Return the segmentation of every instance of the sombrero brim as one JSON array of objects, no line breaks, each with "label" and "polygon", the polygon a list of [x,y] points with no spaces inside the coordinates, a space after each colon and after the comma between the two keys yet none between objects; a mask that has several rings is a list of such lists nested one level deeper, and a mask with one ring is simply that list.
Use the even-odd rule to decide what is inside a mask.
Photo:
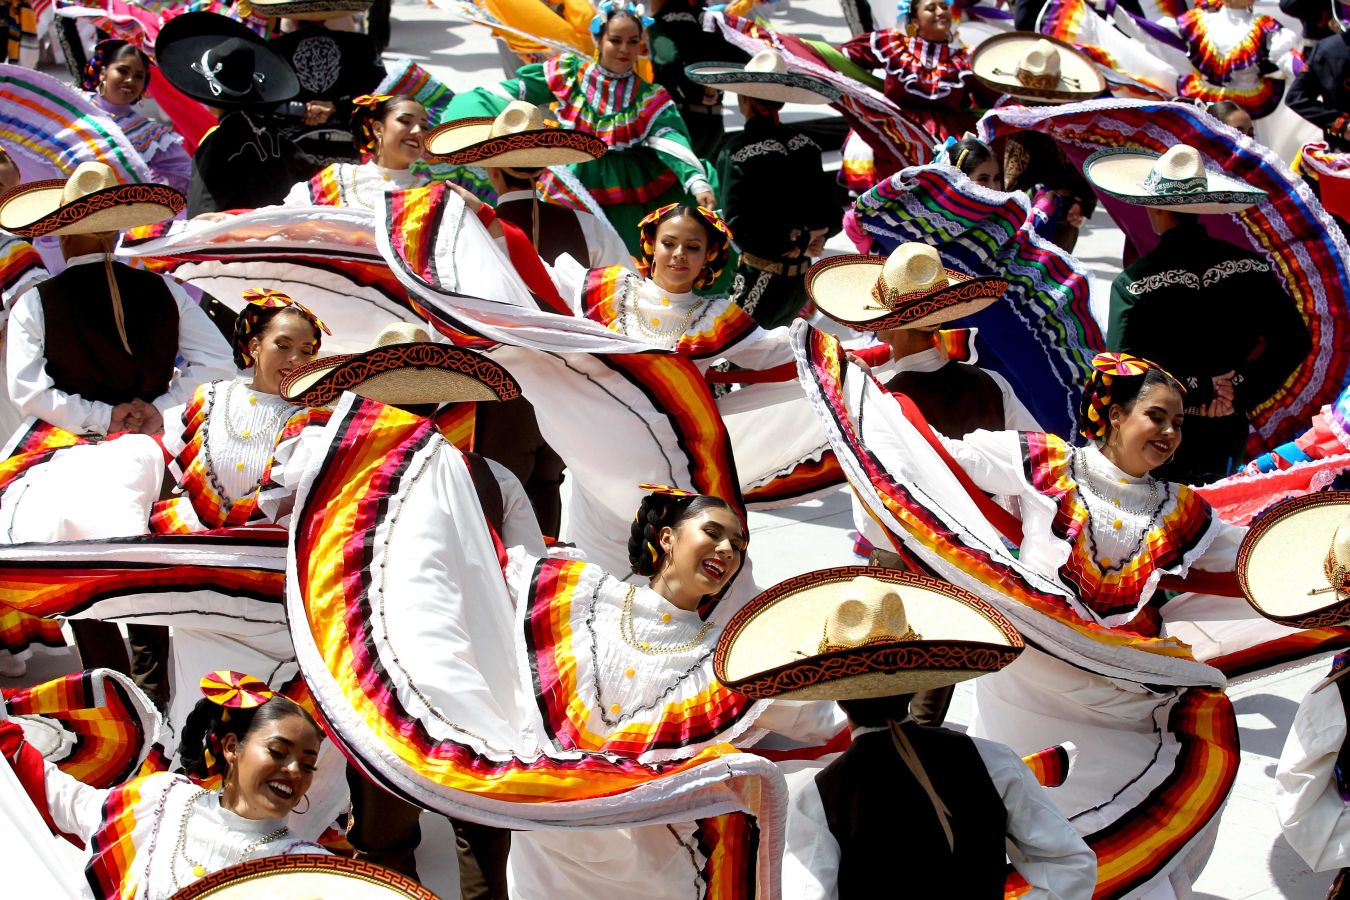
[{"label": "sombrero brim", "polygon": [[1005,280],[990,276],[972,278],[950,269],[946,269],[947,285],[895,310],[884,308],[872,297],[872,290],[885,264],[883,257],[853,254],[826,258],[808,270],[806,285],[808,294],[821,313],[842,324],[864,331],[877,331],[898,328],[918,328],[939,325],[978,312],[1001,298],[1008,286]]},{"label": "sombrero brim", "polygon": [[267,0],[252,0],[251,6],[255,14],[269,17],[286,18],[301,20],[323,20],[361,14],[367,12],[373,4],[373,0],[279,0],[279,2],[267,2]]},{"label": "sombrero brim", "polygon": [[1144,181],[1161,155],[1127,148],[1111,148],[1094,153],[1085,160],[1083,169],[1085,177],[1099,190],[1125,203],[1169,209],[1173,211],[1200,214],[1224,214],[1237,212],[1266,200],[1266,193],[1239,180],[1210,170],[1206,172],[1209,190],[1197,193],[1158,195],[1145,190]]},{"label": "sombrero brim", "polygon": [[256,859],[229,866],[194,882],[173,895],[172,900],[199,900],[206,897],[215,900],[242,900],[265,896],[282,897],[340,897],[348,900],[438,900],[435,894],[406,876],[363,860],[321,854],[296,854]]},{"label": "sombrero brim", "polygon": [[816,77],[800,73],[748,72],[743,65],[727,62],[709,62],[689,65],[685,69],[686,76],[695,83],[754,98],[777,102],[818,105],[834,102],[840,97],[841,91],[830,83]]},{"label": "sombrero brim", "polygon": [[311,407],[331,405],[345,390],[391,405],[416,405],[434,403],[510,400],[520,396],[519,386],[503,367],[478,353],[442,344],[415,342],[394,344],[354,354],[337,355],[316,360],[289,373],[281,384],[281,395],[288,400]]},{"label": "sombrero brim", "polygon": [[1350,596],[1342,597],[1331,589],[1324,567],[1336,528],[1343,523],[1350,512],[1350,492],[1325,492],[1294,499],[1275,506],[1253,523],[1240,546],[1236,566],[1238,580],[1250,605],[1265,617],[1289,627],[1307,629],[1340,626],[1350,621]]},{"label": "sombrero brim", "polygon": [[50,235],[67,235],[122,231],[129,228],[154,224],[173,217],[185,206],[185,199],[181,193],[165,185],[155,184],[133,184],[119,185],[94,192],[67,204],[62,203],[66,180],[54,179],[17,186],[0,198],[0,228],[29,239]]},{"label": "sombrero brim", "polygon": [[[156,65],[171,84],[182,93],[209,106],[224,109],[247,109],[289,101],[300,92],[299,80],[289,63],[273,50],[257,35],[241,23],[215,13],[197,12],[183,14],[169,19],[159,33],[155,46]],[[254,44],[255,70],[265,75],[262,85],[255,85],[248,94],[238,97],[212,94],[206,79],[192,69],[192,64],[199,62],[207,50],[232,37]]]},{"label": "sombrero brim", "polygon": [[[1106,80],[1094,62],[1070,43],[1044,35],[1021,32],[1014,32],[992,37],[980,44],[972,53],[970,63],[972,73],[984,84],[993,90],[1026,100],[1050,103],[1064,103],[1084,100],[1099,96],[1106,88]],[[1022,84],[1016,73],[1023,55],[1030,46],[1041,40],[1047,40],[1060,50],[1060,86],[1053,88],[1035,88]]]},{"label": "sombrero brim", "polygon": [[[723,632],[714,655],[714,673],[724,685],[753,699],[846,700],[907,694],[958,683],[1005,667],[1018,656],[1025,644],[1014,626],[987,602],[951,584],[926,576],[867,566],[845,566],[807,573],[776,585],[753,599],[733,617]],[[853,649],[817,653],[828,615],[858,576],[868,576],[894,585],[901,595],[910,626],[921,636],[919,640],[875,644]]]},{"label": "sombrero brim", "polygon": [[544,128],[495,137],[491,136],[494,117],[477,117],[449,122],[434,129],[428,137],[426,144],[428,154],[447,164],[492,167],[531,168],[582,163],[600,158],[609,148],[603,139],[590,134],[561,128]]}]

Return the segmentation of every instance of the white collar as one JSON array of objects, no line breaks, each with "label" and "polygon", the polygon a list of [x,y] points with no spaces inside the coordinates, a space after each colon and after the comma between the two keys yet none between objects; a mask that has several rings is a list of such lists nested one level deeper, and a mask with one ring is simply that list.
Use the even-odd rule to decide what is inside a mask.
[{"label": "white collar", "polygon": [[[68,268],[78,265],[97,263],[103,263],[105,254],[101,252],[95,252],[78,255],[67,260],[66,263]],[[113,255],[113,262],[121,263],[125,265],[126,263],[118,259]]]},{"label": "white collar", "polygon": [[933,372],[943,367],[949,360],[938,347],[933,347],[892,361],[891,364],[895,371],[900,372],[912,371],[917,372]]},{"label": "white collar", "polygon": [[1108,482],[1113,485],[1133,484],[1145,484],[1151,482],[1151,477],[1147,475],[1142,477],[1132,475],[1121,469],[1102,453],[1096,441],[1090,441],[1086,446],[1084,452],[1088,475]]},{"label": "white collar", "polygon": [[518,189],[506,192],[498,196],[498,204],[519,200],[528,200],[533,199],[535,195],[533,190]]},{"label": "white collar", "polygon": [[[862,735],[873,733],[884,732],[889,732],[889,726],[852,726],[850,730],[851,739],[855,740]],[[912,721],[912,719],[907,715],[905,719],[901,720],[901,724]]]}]

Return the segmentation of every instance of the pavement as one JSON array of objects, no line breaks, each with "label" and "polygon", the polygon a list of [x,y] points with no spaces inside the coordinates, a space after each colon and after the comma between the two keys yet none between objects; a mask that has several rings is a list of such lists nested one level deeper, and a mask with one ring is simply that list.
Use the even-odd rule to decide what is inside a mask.
[{"label": "pavement", "polygon": [[[1222,816],[1213,852],[1192,887],[1196,898],[1294,898],[1308,900],[1325,896],[1334,873],[1313,874],[1282,837],[1273,807],[1274,769],[1300,700],[1330,664],[1324,659],[1230,686],[1229,693],[1237,710],[1242,750],[1238,780]],[[756,576],[765,586],[812,569],[859,562],[853,555],[848,494],[842,489],[823,499],[768,513],[751,513],[750,526]],[[450,19],[445,12],[415,0],[395,0],[389,57],[409,56],[458,91],[498,81],[504,77],[496,44],[484,29]],[[458,895],[451,834],[445,819],[426,813],[418,865],[427,886],[445,898]],[[834,0],[793,0],[788,7],[772,14],[771,21],[781,30],[838,43],[850,37]],[[1100,213],[1084,231],[1077,248],[1079,259],[1094,273],[1094,295],[1102,295],[1119,269],[1122,234]],[[71,670],[75,664],[72,651],[36,656],[22,684],[36,684]],[[967,683],[958,689],[947,724],[961,729],[973,716],[973,690]],[[787,119],[820,114],[818,109],[788,107]],[[829,245],[834,252],[852,252],[846,240],[837,239]],[[726,127],[740,127],[739,116],[729,107]],[[0,679],[3,687],[21,683]]]}]

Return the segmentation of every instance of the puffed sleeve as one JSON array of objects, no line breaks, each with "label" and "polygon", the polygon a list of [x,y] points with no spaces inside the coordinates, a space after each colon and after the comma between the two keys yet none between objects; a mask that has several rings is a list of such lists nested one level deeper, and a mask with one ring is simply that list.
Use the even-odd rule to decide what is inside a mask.
[{"label": "puffed sleeve", "polygon": [[1275,805],[1285,839],[1314,871],[1332,870],[1350,864],[1350,809],[1340,795],[1335,775],[1337,758],[1348,733],[1344,706],[1338,686],[1333,683],[1318,691],[1310,692],[1300,704],[1277,767]]},{"label": "puffed sleeve", "polygon": [[1019,432],[978,430],[968,434],[960,441],[937,435],[946,449],[980,489],[994,495],[1017,495],[1025,489],[1023,456]]},{"label": "puffed sleeve", "polygon": [[44,761],[44,783],[49,811],[52,821],[61,832],[78,837],[87,844],[102,822],[102,808],[109,792],[94,788],[66,774],[53,764]]},{"label": "puffed sleeve", "polygon": [[972,739],[1004,804],[1010,861],[1033,889],[1024,896],[1036,900],[1086,900],[1092,896],[1097,880],[1097,862],[1095,854],[1050,799],[1047,789],[1039,784],[1028,766],[1007,747],[992,741]]}]

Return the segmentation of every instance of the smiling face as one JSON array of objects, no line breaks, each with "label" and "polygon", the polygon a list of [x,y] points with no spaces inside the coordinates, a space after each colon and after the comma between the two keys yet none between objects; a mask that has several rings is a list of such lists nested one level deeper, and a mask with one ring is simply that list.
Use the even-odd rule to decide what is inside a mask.
[{"label": "smiling face", "polygon": [[697,608],[703,597],[720,592],[740,568],[746,548],[746,537],[739,519],[731,509],[714,507],[706,509],[661,530],[660,545],[664,553],[661,570],[652,578],[652,587],[678,607],[691,610]]},{"label": "smiling face", "polygon": [[244,818],[256,820],[281,818],[289,814],[309,789],[313,776],[320,746],[320,735],[312,724],[301,715],[295,714],[257,725],[242,741],[234,735],[226,735],[222,743],[223,755],[229,768],[222,791],[221,805]]},{"label": "smiling face", "polygon": [[708,259],[708,233],[695,217],[687,215],[666,220],[659,225],[655,234],[651,278],[664,290],[674,293],[689,292]]},{"label": "smiling face", "polygon": [[602,67],[611,72],[621,75],[625,75],[631,72],[641,53],[642,43],[641,32],[638,23],[629,15],[616,15],[606,24],[598,40],[599,62]]},{"label": "smiling face", "polygon": [[1181,443],[1183,418],[1181,393],[1169,384],[1155,384],[1142,390],[1129,408],[1118,404],[1112,405],[1108,414],[1110,430],[1101,449],[1104,455],[1118,467],[1130,475],[1142,477],[1169,460]]},{"label": "smiling face", "polygon": [[951,30],[951,19],[947,0],[920,0],[915,11],[915,20],[918,30],[919,36],[928,41],[941,42],[948,40]]},{"label": "smiling face", "polygon": [[100,83],[100,93],[103,98],[111,102],[122,104],[130,104],[138,101],[146,88],[148,72],[146,65],[137,53],[126,50],[104,66]]},{"label": "smiling face", "polygon": [[259,333],[249,339],[249,352],[254,360],[254,376],[251,386],[256,391],[273,394],[279,393],[281,381],[294,369],[314,358],[319,344],[319,332],[308,319],[294,310],[284,310],[271,318]]},{"label": "smiling face", "polygon": [[425,145],[425,136],[428,126],[428,116],[424,107],[415,100],[404,100],[395,104],[385,112],[383,119],[372,124],[372,131],[378,142],[378,154],[375,159],[376,163],[387,168],[406,169],[423,156]]}]

